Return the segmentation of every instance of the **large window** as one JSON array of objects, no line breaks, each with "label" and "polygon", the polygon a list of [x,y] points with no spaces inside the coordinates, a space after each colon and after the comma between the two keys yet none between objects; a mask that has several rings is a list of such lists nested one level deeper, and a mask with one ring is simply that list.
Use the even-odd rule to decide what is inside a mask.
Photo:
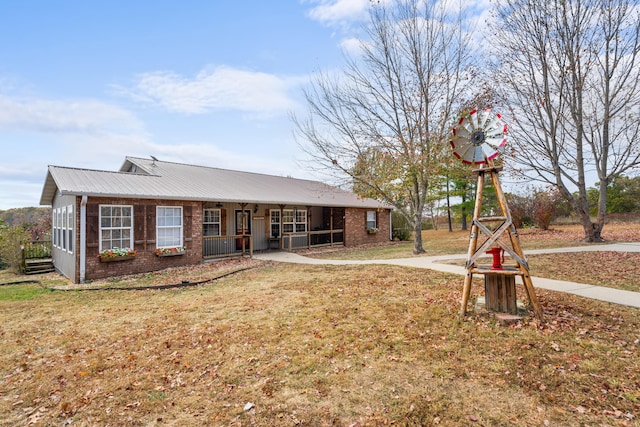
[{"label": "large window", "polygon": [[221,209],[205,209],[204,212],[203,230],[204,236],[221,236]]},{"label": "large window", "polygon": [[275,209],[271,209],[273,210],[270,210],[270,237],[274,238],[278,238],[281,237],[280,232],[280,211]]},{"label": "large window", "polygon": [[73,250],[74,235],[73,233],[75,221],[73,214],[73,205],[69,205],[67,208],[67,227],[66,231],[67,237],[67,251],[72,254]]},{"label": "large window", "polygon": [[307,211],[305,210],[296,210],[295,213],[295,226],[296,232],[306,232],[307,230]]},{"label": "large window", "polygon": [[366,214],[366,228],[369,229],[373,229],[377,228],[377,218],[376,211],[367,211]]},{"label": "large window", "polygon": [[67,231],[66,233],[67,227],[67,211],[66,207],[62,207],[64,208],[61,208],[61,215],[62,219],[61,230],[62,237],[61,242],[61,248],[64,250],[68,249],[67,248]]},{"label": "large window", "polygon": [[183,246],[183,230],[182,207],[163,207],[159,206],[157,209],[156,223],[157,231],[156,247],[160,248],[175,247],[179,247]]},{"label": "large window", "polygon": [[[282,225],[284,233],[303,232],[307,231],[307,210],[282,209]],[[272,237],[279,237],[274,232],[274,218],[279,218],[280,211],[275,210],[271,210],[271,221]],[[279,224],[277,228],[279,229]]]},{"label": "large window", "polygon": [[58,236],[57,232],[58,228],[57,220],[58,216],[57,213],[57,209],[53,208],[55,209],[52,209],[52,224],[53,228],[52,232],[53,246],[58,247]]},{"label": "large window", "polygon": [[129,248],[133,248],[133,206],[109,205],[100,205],[100,251],[104,250],[118,248],[124,249]]}]

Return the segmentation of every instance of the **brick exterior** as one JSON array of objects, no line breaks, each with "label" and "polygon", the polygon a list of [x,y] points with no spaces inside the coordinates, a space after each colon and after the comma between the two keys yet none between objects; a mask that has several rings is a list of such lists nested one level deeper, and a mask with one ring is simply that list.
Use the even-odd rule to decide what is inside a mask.
[{"label": "brick exterior", "polygon": [[[120,198],[109,198],[89,197],[86,208],[86,258],[85,281],[123,275],[150,272],[167,268],[199,264],[203,262],[202,243],[203,202],[164,200],[143,200]],[[134,245],[138,255],[132,259],[113,262],[101,262],[99,258],[99,205],[133,205],[134,229]],[[186,251],[184,255],[168,257],[154,256],[156,228],[156,206],[183,206],[183,238]],[[377,221],[378,233],[368,235],[366,227],[366,214],[369,209],[345,208],[344,213],[345,246],[351,247],[364,244],[388,242],[390,234],[390,216],[388,209],[377,210]],[[75,206],[75,249],[80,247],[80,197],[77,196]],[[77,267],[80,263],[80,251],[76,249],[74,253]],[[79,268],[76,268],[74,282],[79,284],[80,278]],[[334,219],[334,227],[341,227],[341,219]]]},{"label": "brick exterior", "polygon": [[388,209],[383,209],[377,210],[377,223],[378,233],[372,234],[367,234],[366,221],[366,212],[372,209],[345,208],[345,246],[356,246],[364,244],[389,242],[390,238],[390,214]]},{"label": "brick exterior", "polygon": [[[201,202],[166,200],[144,200],[89,197],[87,205],[87,231],[85,280],[97,279],[114,276],[147,272],[159,270],[167,268],[198,264],[203,263],[202,250],[202,223],[203,207]],[[99,228],[97,213],[98,206],[103,204],[116,205],[132,205],[134,220],[134,241],[137,254],[135,258],[129,260],[113,262],[101,262],[99,258],[99,244],[96,238]],[[168,257],[159,257],[154,254],[155,246],[155,228],[156,206],[183,206],[183,238],[186,251],[184,255]],[[77,272],[75,282],[79,281],[79,272]],[[79,231],[79,219],[77,225]]]}]

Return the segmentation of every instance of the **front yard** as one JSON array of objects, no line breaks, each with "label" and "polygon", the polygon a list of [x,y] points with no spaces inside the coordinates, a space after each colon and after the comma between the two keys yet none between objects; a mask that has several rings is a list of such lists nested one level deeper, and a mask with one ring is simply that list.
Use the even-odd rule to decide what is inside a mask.
[{"label": "front yard", "polygon": [[[478,313],[458,324],[457,319],[463,277],[422,270],[389,266],[311,266],[262,263],[255,261],[250,269],[199,286],[169,290],[50,291],[34,283],[0,286],[0,420],[2,425],[249,425],[272,426],[315,425],[371,426],[380,425],[515,425],[528,426],[637,425],[640,414],[640,310],[608,304],[543,290],[536,290],[547,320],[544,325],[531,318],[511,327],[498,326],[490,314]],[[148,277],[146,283],[167,283],[186,276],[186,271]],[[187,273],[199,278],[218,275],[215,263]],[[471,295],[483,294],[478,280]]]}]

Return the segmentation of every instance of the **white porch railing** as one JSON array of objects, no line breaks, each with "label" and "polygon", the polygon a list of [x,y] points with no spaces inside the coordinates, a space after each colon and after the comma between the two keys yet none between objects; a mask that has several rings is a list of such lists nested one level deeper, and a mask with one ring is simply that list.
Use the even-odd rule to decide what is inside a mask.
[{"label": "white porch railing", "polygon": [[292,251],[297,249],[334,246],[344,246],[344,229],[336,229],[334,230],[319,230],[302,233],[284,233],[281,242],[280,248],[284,250]]},{"label": "white porch railing", "polygon": [[253,236],[249,235],[231,235],[227,236],[209,236],[203,237],[203,259],[213,258],[230,257],[242,255],[242,256],[246,255],[253,256]]}]

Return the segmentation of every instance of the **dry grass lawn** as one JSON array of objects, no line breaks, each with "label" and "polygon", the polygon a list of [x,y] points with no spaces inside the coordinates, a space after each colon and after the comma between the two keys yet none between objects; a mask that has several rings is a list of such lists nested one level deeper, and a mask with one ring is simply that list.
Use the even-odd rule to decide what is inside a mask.
[{"label": "dry grass lawn", "polygon": [[[50,291],[34,284],[0,286],[0,424],[11,426],[36,425],[49,426],[163,426],[237,425],[278,426],[478,425],[483,426],[634,426],[640,417],[640,310],[539,290],[538,295],[547,320],[543,325],[531,318],[511,327],[498,326],[490,314],[472,312],[462,324],[456,321],[462,282],[460,277],[423,270],[386,266],[314,266],[255,263],[253,268],[201,286],[171,290]],[[216,265],[206,265],[199,277],[215,274]],[[477,283],[472,295],[483,294]]]}]

